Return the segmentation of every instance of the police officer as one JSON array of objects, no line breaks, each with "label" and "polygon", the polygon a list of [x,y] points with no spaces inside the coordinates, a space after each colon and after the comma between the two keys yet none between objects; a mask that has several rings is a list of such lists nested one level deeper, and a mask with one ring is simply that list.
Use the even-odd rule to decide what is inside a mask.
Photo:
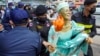
[{"label": "police officer", "polygon": [[18,4],[17,8],[22,9],[24,10],[24,6],[25,4],[21,2],[18,2]]},{"label": "police officer", "polygon": [[[85,30],[84,31],[89,34],[89,35],[92,39],[96,34],[96,29],[95,20],[93,16],[91,15],[95,12],[96,8],[96,4],[97,0],[85,0],[84,3],[84,9],[81,11],[77,13],[72,16],[72,20],[76,21],[78,24],[78,25],[86,27],[85,28]],[[93,56],[93,51],[91,46],[89,44],[88,49],[87,55],[83,55],[86,56]]]},{"label": "police officer", "polygon": [[30,4],[27,5],[25,5],[24,8],[27,12],[29,14],[29,18],[32,19],[33,17],[32,13],[33,15],[33,12],[34,8],[33,10]]},{"label": "police officer", "polygon": [[5,11],[4,18],[2,20],[2,24],[4,25],[4,29],[8,31],[12,29],[12,27],[11,27],[9,22],[10,18],[10,13],[14,8],[15,10],[15,7],[13,3],[14,2],[10,2],[9,4],[8,2],[8,6]]},{"label": "police officer", "polygon": [[0,36],[0,56],[38,56],[39,52],[40,54],[41,45],[41,41],[40,37],[37,33],[33,31],[34,32],[30,31],[27,27],[28,21],[28,15],[26,11],[25,10],[15,9],[12,11],[11,12],[11,21],[10,22],[14,28],[9,31],[1,33]]},{"label": "police officer", "polygon": [[[43,40],[43,41],[47,42],[48,40],[47,41],[48,37],[48,32],[50,28],[51,24],[49,20],[47,18],[47,8],[43,5],[39,5],[34,12],[36,16],[36,18],[33,18],[32,23],[34,24],[30,24],[29,28],[30,26],[30,30],[34,31],[34,30],[38,32],[42,38]],[[42,48],[40,55],[41,56],[49,56],[49,53],[47,52],[45,47],[48,46],[49,43],[43,43]]]}]

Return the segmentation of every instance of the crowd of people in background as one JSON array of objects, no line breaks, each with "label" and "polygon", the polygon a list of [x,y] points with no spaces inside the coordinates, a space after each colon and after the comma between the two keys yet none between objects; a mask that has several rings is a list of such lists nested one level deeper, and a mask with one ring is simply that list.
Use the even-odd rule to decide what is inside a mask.
[{"label": "crowd of people in background", "polygon": [[93,42],[92,39],[96,34],[95,19],[92,15],[95,12],[96,8],[95,9],[97,1],[98,0],[85,0],[83,5],[77,8],[70,6],[70,4],[68,2],[60,1],[54,5],[49,6],[43,5],[39,5],[35,8],[32,8],[31,4],[25,4],[22,2],[18,2],[18,4],[16,5],[12,2],[8,3],[8,5],[5,9],[3,6],[0,6],[0,56],[78,56],[81,50],[83,51],[84,56],[93,56],[93,52],[92,50],[91,43]]}]

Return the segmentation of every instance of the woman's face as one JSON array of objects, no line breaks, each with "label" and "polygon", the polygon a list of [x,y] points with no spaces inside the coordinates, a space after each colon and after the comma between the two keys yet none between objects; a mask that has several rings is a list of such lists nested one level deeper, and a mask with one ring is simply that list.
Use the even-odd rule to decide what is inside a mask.
[{"label": "woman's face", "polygon": [[67,7],[65,7],[61,9],[59,13],[61,14],[59,15],[62,15],[65,20],[71,20],[71,16],[72,14],[69,8]]}]

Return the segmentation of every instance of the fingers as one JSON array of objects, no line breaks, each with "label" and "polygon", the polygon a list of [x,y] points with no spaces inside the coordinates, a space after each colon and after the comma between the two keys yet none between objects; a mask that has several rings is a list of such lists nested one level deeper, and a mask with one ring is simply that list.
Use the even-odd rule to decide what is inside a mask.
[{"label": "fingers", "polygon": [[55,47],[53,45],[49,45],[48,48],[49,52],[54,52],[55,51]]},{"label": "fingers", "polygon": [[93,43],[93,39],[89,37],[89,38],[86,39],[86,41],[88,44],[92,44]]},{"label": "fingers", "polygon": [[47,47],[50,45],[51,45],[51,43],[44,41],[43,40],[43,44],[46,48]]},{"label": "fingers", "polygon": [[48,49],[49,52],[54,52],[55,50],[55,46],[48,42],[44,41],[43,42],[44,46]]}]

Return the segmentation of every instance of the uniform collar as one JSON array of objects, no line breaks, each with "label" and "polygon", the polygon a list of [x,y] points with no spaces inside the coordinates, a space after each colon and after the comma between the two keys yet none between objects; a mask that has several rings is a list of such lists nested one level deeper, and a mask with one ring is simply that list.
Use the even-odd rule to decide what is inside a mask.
[{"label": "uniform collar", "polygon": [[[90,13],[87,17],[88,18],[91,18],[91,14]],[[84,14],[83,15],[83,10],[82,13],[81,13],[83,17],[86,17]]]},{"label": "uniform collar", "polygon": [[14,29],[22,29],[20,30],[29,29],[27,27],[19,26],[15,26]]},{"label": "uniform collar", "polygon": [[45,22],[43,22],[39,21],[37,17],[36,19],[36,23],[39,24],[44,24],[48,23],[48,22],[47,18]]}]

